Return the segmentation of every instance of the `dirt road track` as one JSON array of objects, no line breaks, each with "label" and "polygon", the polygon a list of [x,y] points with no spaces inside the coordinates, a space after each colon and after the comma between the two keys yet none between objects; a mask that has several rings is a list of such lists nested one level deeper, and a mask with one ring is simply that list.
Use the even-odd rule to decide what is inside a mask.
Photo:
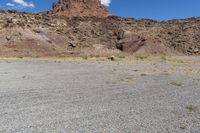
[{"label": "dirt road track", "polygon": [[0,61],[0,132],[4,133],[17,132],[44,132],[48,133],[55,132],[90,132],[127,133],[131,132],[154,133],[159,132],[166,133],[170,132],[183,133],[189,132],[194,133],[200,133],[200,128],[200,64],[188,65],[180,64],[176,65],[170,64],[126,64],[121,65],[111,64],[70,63],[62,62],[61,63],[48,61],[14,61],[8,62],[4,61]]}]

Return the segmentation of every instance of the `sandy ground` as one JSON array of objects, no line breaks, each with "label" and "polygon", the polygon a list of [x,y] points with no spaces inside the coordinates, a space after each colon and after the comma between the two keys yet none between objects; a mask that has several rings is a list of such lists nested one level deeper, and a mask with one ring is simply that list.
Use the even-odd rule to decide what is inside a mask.
[{"label": "sandy ground", "polygon": [[174,133],[200,133],[200,64],[196,63],[191,64],[177,63],[137,63],[131,64],[121,63],[80,63],[76,62],[72,63],[68,62],[36,60],[12,60],[8,61],[2,60],[0,63],[0,132],[4,133],[17,132],[44,132],[48,133],[63,132],[91,132],[122,133],[127,133],[131,132],[136,133]]}]

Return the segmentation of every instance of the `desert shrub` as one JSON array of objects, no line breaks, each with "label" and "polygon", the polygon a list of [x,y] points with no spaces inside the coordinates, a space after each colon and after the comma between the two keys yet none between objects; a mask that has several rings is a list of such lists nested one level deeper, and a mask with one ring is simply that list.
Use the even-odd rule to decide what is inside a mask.
[{"label": "desert shrub", "polygon": [[21,59],[23,59],[23,56],[21,55],[17,55],[16,58]]},{"label": "desert shrub", "polygon": [[136,54],[135,57],[137,60],[143,60],[148,58],[148,56],[140,54]]}]

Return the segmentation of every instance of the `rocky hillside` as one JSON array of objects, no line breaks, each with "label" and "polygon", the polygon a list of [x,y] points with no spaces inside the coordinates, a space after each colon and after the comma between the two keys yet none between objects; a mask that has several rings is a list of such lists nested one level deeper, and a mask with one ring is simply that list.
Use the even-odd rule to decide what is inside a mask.
[{"label": "rocky hillside", "polygon": [[66,16],[91,16],[102,17],[106,17],[111,15],[104,6],[103,6],[99,0],[59,0],[59,1],[54,3],[53,5],[53,9],[47,12],[49,14],[60,14]]},{"label": "rocky hillside", "polygon": [[200,54],[200,18],[194,18],[181,20],[163,21],[157,21],[145,19],[133,19],[110,16],[111,17],[73,17],[59,16],[54,14],[36,13],[21,13],[14,11],[0,11],[0,56],[15,56],[19,55],[28,56],[64,56],[74,54],[81,54],[82,51],[86,50],[90,51],[95,50],[99,51],[108,50],[112,50],[133,53],[147,53],[151,54],[162,53],[171,53],[194,54]]}]

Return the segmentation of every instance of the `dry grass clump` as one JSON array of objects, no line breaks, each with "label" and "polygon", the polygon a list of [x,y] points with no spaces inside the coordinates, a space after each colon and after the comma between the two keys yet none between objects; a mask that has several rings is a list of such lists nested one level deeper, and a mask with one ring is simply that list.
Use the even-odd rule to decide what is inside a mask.
[{"label": "dry grass clump", "polygon": [[83,59],[85,60],[92,59],[104,58],[108,60],[113,61],[125,59],[128,55],[125,53],[120,52],[122,51],[117,50],[107,49],[101,50],[97,50],[93,49],[87,50],[84,49],[83,51],[82,49],[79,56]]},{"label": "dry grass clump", "polygon": [[160,57],[162,61],[167,61],[167,56],[165,55],[161,55],[161,57]]},{"label": "dry grass clump", "polygon": [[148,58],[148,56],[143,54],[135,54],[134,57],[138,60],[143,60]]},{"label": "dry grass clump", "polygon": [[179,87],[183,85],[181,82],[171,82],[170,84],[175,86],[179,86]]},{"label": "dry grass clump", "polygon": [[21,55],[17,55],[16,58],[18,59],[22,59],[25,58]]},{"label": "dry grass clump", "polygon": [[187,109],[191,112],[200,112],[200,110],[198,106],[190,105],[191,106],[187,106],[186,109]]}]

